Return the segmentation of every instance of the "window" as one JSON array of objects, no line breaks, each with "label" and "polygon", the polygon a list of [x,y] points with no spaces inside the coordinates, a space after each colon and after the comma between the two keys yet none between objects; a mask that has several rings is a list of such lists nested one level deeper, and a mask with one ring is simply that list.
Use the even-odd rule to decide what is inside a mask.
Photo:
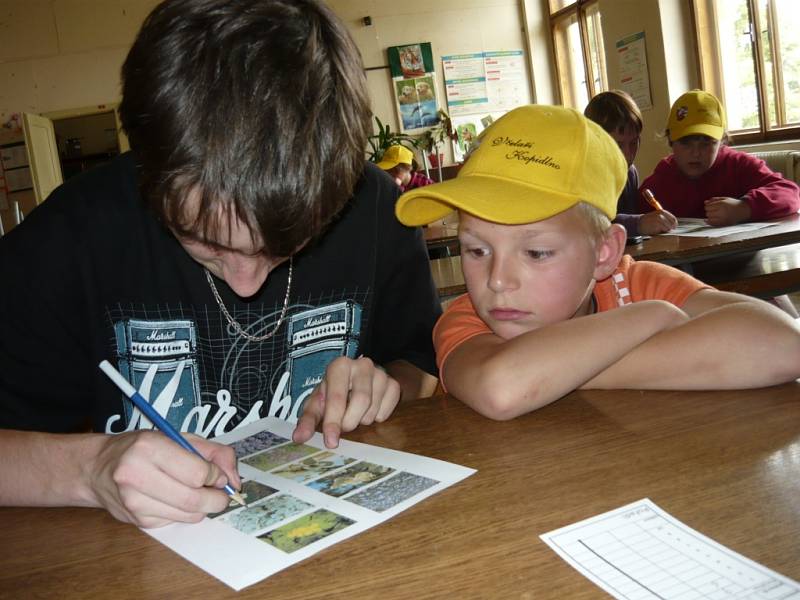
[{"label": "window", "polygon": [[737,142],[763,141],[796,137],[800,134],[800,15],[796,0],[694,0],[702,86],[719,96],[727,111],[729,131]]},{"label": "window", "polygon": [[597,0],[550,0],[550,18],[562,104],[582,111],[591,97],[600,92],[608,89],[599,4]]}]

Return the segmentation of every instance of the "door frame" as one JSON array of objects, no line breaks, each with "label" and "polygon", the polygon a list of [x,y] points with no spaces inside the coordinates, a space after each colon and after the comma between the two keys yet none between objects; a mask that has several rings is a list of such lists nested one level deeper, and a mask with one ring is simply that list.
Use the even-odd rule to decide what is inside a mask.
[{"label": "door frame", "polygon": [[109,112],[113,112],[116,124],[118,142],[120,153],[130,150],[130,145],[127,137],[123,131],[118,112],[119,102],[109,103],[44,112],[39,114],[54,121],[71,118],[95,115]]}]

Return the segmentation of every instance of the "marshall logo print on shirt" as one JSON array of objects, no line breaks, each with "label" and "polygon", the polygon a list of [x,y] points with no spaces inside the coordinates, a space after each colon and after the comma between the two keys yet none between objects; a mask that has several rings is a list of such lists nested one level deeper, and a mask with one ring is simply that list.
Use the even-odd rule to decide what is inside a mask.
[{"label": "marshall logo print on shirt", "polygon": [[[219,435],[265,416],[273,416],[294,421],[301,414],[303,403],[321,381],[328,363],[340,356],[358,357],[362,310],[358,303],[347,300],[318,307],[305,305],[293,306],[286,330],[286,342],[280,343],[278,339],[263,344],[253,343],[235,335],[209,341],[197,335],[205,330],[192,319],[150,319],[124,318],[114,322],[118,369],[123,375],[158,412],[176,428],[206,437]],[[108,433],[151,428],[151,423],[126,400],[122,405],[122,413],[109,418],[105,426]],[[211,364],[200,364],[199,343],[213,347]]]}]

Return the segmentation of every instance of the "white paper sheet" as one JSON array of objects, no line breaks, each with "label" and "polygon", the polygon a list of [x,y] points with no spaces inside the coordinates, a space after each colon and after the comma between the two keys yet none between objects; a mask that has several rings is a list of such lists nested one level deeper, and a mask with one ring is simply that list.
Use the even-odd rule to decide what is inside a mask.
[{"label": "white paper sheet", "polygon": [[704,218],[679,218],[677,227],[661,235],[676,235],[688,237],[717,237],[756,230],[776,225],[778,223],[770,222],[757,222],[741,223],[733,226],[721,227],[715,227],[708,224]]},{"label": "white paper sheet", "polygon": [[629,600],[784,600],[800,598],[800,584],[773,571],[725,547],[687,526],[664,511],[647,498],[540,536],[555,551],[572,566],[615,598]]},{"label": "white paper sheet", "polygon": [[242,491],[249,506],[245,509],[232,502],[228,510],[196,524],[175,524],[146,532],[210,574],[237,590],[261,580],[328,547],[366,530],[392,517],[420,501],[473,474],[473,469],[425,457],[345,440],[334,450],[326,449],[318,432],[307,444],[298,445],[291,442],[293,423],[273,418],[265,418],[214,440],[234,446],[239,462],[239,472],[245,481]]}]

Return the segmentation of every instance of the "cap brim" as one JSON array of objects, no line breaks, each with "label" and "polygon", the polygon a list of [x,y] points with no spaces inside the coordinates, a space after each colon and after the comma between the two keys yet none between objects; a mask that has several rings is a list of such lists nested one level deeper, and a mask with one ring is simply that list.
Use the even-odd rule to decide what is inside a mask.
[{"label": "cap brim", "polygon": [[461,210],[487,221],[504,224],[519,224],[535,222],[551,217],[569,208],[578,202],[577,198],[552,190],[545,190],[504,178],[481,175],[470,175],[414,189],[401,195],[396,204],[395,210],[397,218],[406,226],[422,226],[441,219],[454,210]]},{"label": "cap brim", "polygon": [[392,168],[396,166],[400,163],[396,161],[381,161],[375,164],[383,170],[387,170]]},{"label": "cap brim", "polygon": [[724,128],[717,126],[706,124],[697,124],[688,126],[681,132],[680,137],[675,138],[673,141],[692,135],[703,135],[718,140],[722,139],[724,132]]}]

